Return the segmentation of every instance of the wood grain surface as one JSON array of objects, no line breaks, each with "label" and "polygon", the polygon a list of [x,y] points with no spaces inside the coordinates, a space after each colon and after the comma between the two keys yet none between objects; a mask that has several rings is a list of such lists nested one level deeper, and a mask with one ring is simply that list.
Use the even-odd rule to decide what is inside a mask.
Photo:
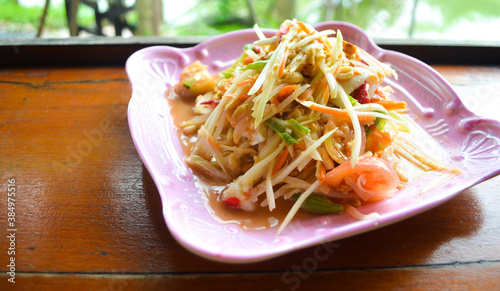
[{"label": "wood grain surface", "polygon": [[[320,246],[304,249],[260,263],[244,264],[225,264],[209,261],[188,252],[173,239],[164,223],[158,191],[136,152],[129,130],[126,115],[131,89],[123,67],[89,67],[83,68],[32,68],[0,70],[0,249],[0,290],[196,290],[277,290],[369,289],[500,290],[500,177],[493,178],[462,192],[448,202],[419,215],[380,229]],[[434,66],[451,84],[473,110],[485,116],[498,119],[497,111],[500,105],[500,67]],[[16,197],[15,284],[9,283],[9,235],[7,221],[7,187],[9,179],[15,179]],[[313,259],[319,248],[323,248],[325,256],[321,260]]]}]

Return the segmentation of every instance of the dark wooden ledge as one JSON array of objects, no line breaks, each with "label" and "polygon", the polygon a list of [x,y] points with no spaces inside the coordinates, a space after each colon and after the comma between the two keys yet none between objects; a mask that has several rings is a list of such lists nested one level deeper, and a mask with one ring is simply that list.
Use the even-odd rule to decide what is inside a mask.
[{"label": "dark wooden ledge", "polygon": [[[20,39],[4,40],[0,45],[0,66],[4,67],[37,66],[63,66],[72,65],[95,66],[124,65],[127,58],[134,52],[143,48],[155,45],[165,45],[177,47],[191,47],[208,38],[206,37],[143,37],[123,38],[93,37],[88,38],[44,39]],[[448,41],[398,40],[374,39],[381,48],[402,52],[430,64],[496,65],[500,65],[500,42],[470,42]]]}]

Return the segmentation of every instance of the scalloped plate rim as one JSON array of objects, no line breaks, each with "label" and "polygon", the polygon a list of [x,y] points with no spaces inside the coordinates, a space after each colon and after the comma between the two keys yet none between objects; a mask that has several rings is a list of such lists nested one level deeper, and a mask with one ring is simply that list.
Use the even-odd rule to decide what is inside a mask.
[{"label": "scalloped plate rim", "polygon": [[[437,199],[432,199],[415,207],[408,207],[390,212],[380,223],[369,226],[363,226],[369,222],[362,223],[355,231],[345,232],[341,235],[329,237],[322,241],[312,240],[306,243],[299,241],[289,246],[278,250],[268,251],[262,251],[258,254],[252,253],[248,254],[218,253],[204,248],[198,243],[172,231],[175,226],[167,218],[170,210],[166,208],[166,196],[163,188],[157,177],[157,170],[147,158],[142,146],[143,141],[137,138],[138,133],[134,127],[132,113],[132,98],[128,108],[129,126],[134,144],[143,163],[150,174],[159,192],[162,203],[162,213],[168,228],[177,242],[192,252],[204,258],[220,262],[231,263],[251,263],[273,258],[296,250],[344,238],[392,224],[421,213],[437,206],[447,201],[466,189],[489,178],[499,174],[500,168],[494,169],[484,175],[460,185],[460,189]],[[239,36],[243,33],[253,32],[253,28],[235,31],[220,35],[203,42],[193,47],[180,49],[166,46],[154,46],[142,49],[132,54],[126,62],[126,70],[133,87],[137,76],[133,71],[134,67],[143,64],[148,54],[159,51],[168,50],[176,52],[193,54],[200,48],[223,41],[235,36]],[[367,51],[373,50],[382,56],[392,55],[399,58],[403,58],[412,63],[423,68],[429,72],[455,97],[457,102],[461,102],[459,97],[448,82],[435,70],[419,60],[401,53],[380,48],[359,27],[348,23],[340,22],[325,22],[315,25],[315,27],[345,27],[356,30],[367,42],[370,47]],[[477,117],[466,108],[462,106],[461,111],[470,117]],[[277,30],[263,29],[267,33],[272,33]],[[497,123],[499,121],[492,120],[490,121]]]}]

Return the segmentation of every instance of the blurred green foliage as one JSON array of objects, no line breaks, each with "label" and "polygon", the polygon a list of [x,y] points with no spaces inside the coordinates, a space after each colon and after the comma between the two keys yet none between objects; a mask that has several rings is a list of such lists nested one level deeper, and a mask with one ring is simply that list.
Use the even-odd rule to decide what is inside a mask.
[{"label": "blurred green foliage", "polygon": [[[454,0],[287,0],[287,4],[295,6],[295,12],[292,17],[314,24],[325,20],[336,20],[350,22],[364,29],[377,27],[381,29],[393,27],[410,37],[414,31],[423,35],[427,32],[437,31],[443,33],[447,30],[463,20],[475,21],[500,19],[500,0],[492,0],[458,1]],[[184,25],[177,25],[175,20],[165,25],[164,33],[168,35],[214,35],[233,30],[252,27],[255,21],[260,27],[273,28],[278,28],[283,19],[278,18],[276,11],[281,8],[277,6],[278,0],[198,0],[196,6],[186,13],[194,16],[193,21]],[[417,7],[416,17],[412,18],[412,7]],[[432,18],[436,13],[439,19]],[[428,13],[430,9],[433,13]]]},{"label": "blurred green foliage", "polygon": [[[20,26],[24,26],[25,31],[27,29],[35,31],[38,26],[44,9],[43,5],[27,7],[21,5],[15,0],[0,0],[0,23],[4,29],[16,30]],[[62,29],[67,28],[66,12],[65,9],[64,1],[51,1],[47,14],[45,22],[44,29]],[[80,25],[93,27],[95,24],[95,19],[94,12],[90,7],[80,4],[78,15],[78,22]]]},{"label": "blurred green foliage", "polygon": [[[395,28],[410,37],[414,32],[421,36],[428,32],[446,33],[447,29],[465,20],[470,22],[494,20],[500,18],[500,0],[457,1],[453,0],[195,0],[195,5],[185,13],[168,20],[161,26],[161,35],[177,36],[190,35],[215,35],[235,30],[252,27],[255,23],[264,28],[278,28],[285,18],[296,18],[312,24],[328,20],[338,20],[352,23],[366,30],[376,27],[379,31],[388,28]],[[18,4],[17,0],[0,0],[0,28],[4,30],[17,25],[29,26],[36,30],[43,10],[43,6],[33,7],[24,7]],[[45,29],[67,29],[64,1],[56,1],[52,0],[45,23]],[[91,28],[95,25],[94,11],[86,5],[80,5],[78,16],[78,24]],[[137,25],[138,19],[136,10],[126,15],[128,23]],[[163,6],[170,5],[167,9],[176,9],[172,2],[164,0]],[[416,17],[412,18],[412,7],[418,7]],[[492,34],[500,28],[491,27]],[[494,38],[499,39],[500,35]]]},{"label": "blurred green foliage", "polygon": [[[165,33],[171,35],[214,35],[237,29],[250,28],[257,22],[260,27],[271,28],[278,28],[285,18],[280,18],[280,11],[284,9],[283,5],[290,5],[294,7],[293,14],[289,18],[296,18],[311,23],[316,23],[329,20],[336,20],[349,22],[357,25],[365,29],[376,21],[383,22],[382,25],[393,25],[400,16],[405,4],[410,0],[318,0],[314,1],[302,0],[287,0],[283,1],[275,0],[271,1],[267,0],[198,0],[197,5],[187,12],[187,15],[196,16],[193,21],[185,25],[177,25],[174,21],[165,24]],[[383,11],[389,11],[388,16],[381,19],[379,14]]]},{"label": "blurred green foliage", "polygon": [[[435,30],[443,32],[449,27],[455,25],[462,20],[465,19],[472,21],[481,21],[491,19],[496,19],[500,18],[500,0],[471,0],[467,1],[447,0],[420,0],[419,2],[425,3],[433,9],[437,10],[441,17],[441,21],[435,23],[422,21],[417,24],[417,29],[426,31],[429,30]],[[496,40],[500,35],[498,32],[499,27],[492,27],[492,32],[496,34]]]},{"label": "blurred green foliage", "polygon": [[[17,1],[9,0],[0,0],[0,19],[3,23],[20,24],[27,24],[37,28],[43,11],[43,6],[37,7],[27,7],[17,4]],[[46,18],[46,27],[51,28],[58,28],[66,26],[66,14],[63,5],[51,5],[47,14],[51,16]]]}]

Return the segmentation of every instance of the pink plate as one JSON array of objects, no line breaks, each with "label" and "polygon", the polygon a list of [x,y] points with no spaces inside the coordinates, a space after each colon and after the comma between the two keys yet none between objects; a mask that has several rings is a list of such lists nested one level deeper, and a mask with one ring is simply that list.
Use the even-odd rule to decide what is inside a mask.
[{"label": "pink plate", "polygon": [[[316,26],[317,30],[340,29],[345,39],[366,50],[379,60],[389,63],[400,75],[397,81],[392,79],[385,81],[395,89],[394,97],[408,103],[413,118],[434,139],[427,144],[431,148],[436,141],[444,151],[443,158],[446,165],[461,169],[464,173],[441,184],[434,184],[443,173],[429,173],[419,177],[390,199],[359,208],[362,213],[378,212],[379,218],[364,220],[356,220],[345,214],[319,217],[315,219],[295,220],[276,238],[276,228],[256,231],[245,230],[234,224],[223,224],[214,219],[206,209],[203,198],[195,184],[194,176],[184,162],[180,143],[172,124],[169,106],[165,98],[165,89],[177,83],[182,68],[196,60],[200,60],[214,73],[227,67],[241,54],[243,46],[256,40],[255,32],[251,29],[227,33],[187,49],[159,46],[143,49],[133,54],[126,63],[126,70],[132,85],[132,97],[129,104],[128,117],[131,134],[140,157],[154,180],[161,196],[164,218],[169,229],[178,242],[189,250],[203,257],[220,262],[239,263],[255,262],[278,256],[299,249],[343,238],[385,226],[425,211],[450,199],[463,190],[498,174],[500,170],[500,122],[478,117],[465,108],[463,104],[446,80],[429,66],[409,56],[396,52],[384,50],[375,45],[361,29],[350,24],[338,22],[325,22]],[[268,35],[276,34],[275,30],[263,30]]]}]

